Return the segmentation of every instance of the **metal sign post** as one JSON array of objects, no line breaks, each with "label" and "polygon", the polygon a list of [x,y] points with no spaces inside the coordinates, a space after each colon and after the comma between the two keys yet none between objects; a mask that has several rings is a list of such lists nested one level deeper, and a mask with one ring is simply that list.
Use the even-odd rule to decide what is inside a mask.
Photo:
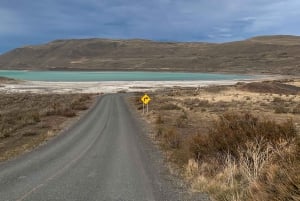
[{"label": "metal sign post", "polygon": [[148,105],[151,100],[149,96],[146,94],[142,97],[141,96],[141,100],[143,103],[143,115],[145,112],[145,105],[147,106],[147,110],[146,108],[148,114],[149,109]]}]

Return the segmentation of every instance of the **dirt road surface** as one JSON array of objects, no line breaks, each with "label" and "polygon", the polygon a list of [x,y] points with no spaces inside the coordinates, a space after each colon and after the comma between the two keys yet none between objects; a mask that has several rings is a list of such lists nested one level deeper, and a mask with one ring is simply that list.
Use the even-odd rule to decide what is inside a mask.
[{"label": "dirt road surface", "polygon": [[81,119],[63,133],[45,145],[14,160],[0,164],[0,201],[53,201],[57,200],[84,201],[144,201],[209,200],[203,195],[194,195],[187,193],[185,188],[179,185],[173,177],[168,174],[166,169],[163,165],[162,157],[147,137],[140,123],[130,109],[122,95],[103,95],[94,107]]}]

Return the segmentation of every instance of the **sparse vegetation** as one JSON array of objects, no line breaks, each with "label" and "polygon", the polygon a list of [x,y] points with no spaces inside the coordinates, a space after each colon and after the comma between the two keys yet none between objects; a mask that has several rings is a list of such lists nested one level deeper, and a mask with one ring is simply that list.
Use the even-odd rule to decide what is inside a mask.
[{"label": "sparse vegetation", "polygon": [[[59,132],[60,127],[68,118],[73,117],[81,110],[86,110],[92,102],[92,95],[88,94],[28,94],[16,93],[14,94],[0,94],[0,140],[1,144],[0,149],[0,161],[13,157],[29,149],[31,149],[49,138],[47,134],[50,130],[55,133]],[[21,149],[21,147],[26,147],[26,150]],[[26,140],[22,138],[26,136]],[[32,138],[32,140],[28,139]]]},{"label": "sparse vegetation", "polygon": [[283,106],[278,105],[274,107],[274,112],[277,113],[289,113],[289,109]]},{"label": "sparse vegetation", "polygon": [[205,91],[211,93],[220,93],[220,92],[228,90],[227,89],[227,87],[226,86],[222,86],[214,85],[216,86],[212,86],[206,87],[204,89]]},{"label": "sparse vegetation", "polygon": [[[242,115],[229,113],[222,116],[213,124],[212,128],[208,134],[196,134],[189,138],[184,142],[178,135],[175,130],[168,131],[164,137],[165,142],[169,148],[176,149],[180,149],[183,143],[188,144],[189,152],[185,152],[185,162],[191,157],[197,164],[197,170],[193,173],[194,187],[201,190],[209,193],[217,200],[272,200],[275,196],[279,201],[288,200],[295,201],[300,199],[300,159],[298,155],[300,148],[300,142],[295,128],[293,122],[289,120],[281,124],[276,123],[268,120],[261,120],[248,113]],[[183,157],[177,153],[184,153],[181,151],[177,151],[171,156],[176,157]]]},{"label": "sparse vegetation", "polygon": [[295,95],[299,93],[300,91],[300,87],[294,86],[284,83],[283,83],[280,81],[266,81],[264,82],[256,82],[245,84],[241,84],[239,87],[240,89],[253,92],[264,93],[276,94]]},{"label": "sparse vegetation", "polygon": [[[156,96],[157,102],[153,101],[151,107],[154,111],[155,138],[167,153],[168,158],[172,165],[178,168],[181,173],[186,178],[192,189],[209,193],[215,201],[267,201],[271,200],[282,201],[300,201],[300,148],[299,125],[300,121],[299,110],[299,96],[292,93],[282,95],[272,88],[272,82],[268,83],[270,87],[269,91],[258,92],[252,88],[248,91],[243,85],[249,85],[242,83],[232,87],[218,88],[221,93],[211,91],[207,88],[203,89],[181,89],[173,90],[176,96],[170,92],[163,96]],[[160,110],[170,103],[179,106],[181,110]],[[296,89],[284,83],[278,82],[288,88]],[[259,83],[254,85],[260,87]]]},{"label": "sparse vegetation", "polygon": [[234,73],[273,74],[300,75],[299,68],[300,41],[299,37],[287,36],[264,36],[266,37],[254,38],[247,40],[220,44],[200,43],[178,43],[158,42],[146,40],[114,40],[92,39],[68,40],[58,40],[45,44],[41,44],[37,46],[24,47],[13,50],[0,56],[0,69],[24,69],[29,70],[33,67],[37,67],[41,70],[49,69],[49,66],[55,66],[59,69],[78,70],[134,70],[138,71],[143,70],[160,70],[164,71],[166,66],[170,67],[170,71],[220,72]]},{"label": "sparse vegetation", "polygon": [[210,104],[208,100],[203,100],[196,98],[188,98],[190,99],[185,99],[184,102],[185,105],[191,109],[193,109],[195,107],[210,107]]},{"label": "sparse vegetation", "polygon": [[166,104],[160,107],[161,110],[181,110],[179,109],[181,108],[176,105],[172,103],[167,103],[169,104]]},{"label": "sparse vegetation", "polygon": [[163,132],[163,139],[165,144],[168,148],[177,149],[180,147],[181,143],[181,137],[178,132],[175,128],[172,128],[170,129],[165,132]]}]

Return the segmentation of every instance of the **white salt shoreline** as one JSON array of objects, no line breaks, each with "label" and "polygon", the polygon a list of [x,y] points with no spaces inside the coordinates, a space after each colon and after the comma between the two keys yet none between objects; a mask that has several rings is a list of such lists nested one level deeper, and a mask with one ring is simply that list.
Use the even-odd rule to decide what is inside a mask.
[{"label": "white salt shoreline", "polygon": [[153,91],[158,89],[176,87],[201,87],[213,85],[232,85],[238,82],[252,82],[256,81],[277,79],[280,77],[270,76],[257,76],[253,79],[231,80],[201,81],[111,81],[89,82],[56,82],[34,81],[23,81],[18,83],[10,84],[1,84],[0,92],[11,93],[107,93],[128,92],[142,92]]}]

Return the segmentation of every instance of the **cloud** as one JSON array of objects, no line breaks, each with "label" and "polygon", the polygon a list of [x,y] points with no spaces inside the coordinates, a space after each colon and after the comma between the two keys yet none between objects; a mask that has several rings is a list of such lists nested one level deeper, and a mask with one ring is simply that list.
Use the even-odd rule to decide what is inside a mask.
[{"label": "cloud", "polygon": [[[298,35],[300,34],[300,30],[297,25],[300,17],[300,1],[296,0],[288,0],[284,1],[278,0],[271,1],[267,0],[263,0],[261,1],[257,0],[249,1],[251,0],[239,1],[231,1],[235,3],[235,6],[230,5],[225,7],[221,13],[223,20],[213,22],[215,26],[214,30],[210,31],[209,34],[212,39],[217,40],[225,41],[232,40],[239,38],[241,39],[251,37],[258,35],[279,34],[289,34]],[[232,37],[226,37],[230,35]]]},{"label": "cloud", "polygon": [[22,21],[20,17],[17,14],[17,13],[9,9],[1,8],[0,6],[0,36],[3,35],[15,35],[22,34],[26,33],[26,28],[22,25]]},{"label": "cloud", "polygon": [[276,1],[265,6],[263,10],[260,14],[256,16],[255,20],[245,29],[251,33],[268,33],[266,34],[277,33],[279,34],[284,33],[289,33],[292,29],[294,34],[300,34],[300,29],[295,29],[295,28],[299,22],[300,12],[299,7],[300,9],[300,1],[296,0],[288,0],[284,1]]},{"label": "cloud", "polygon": [[22,45],[29,42],[34,44],[60,38],[69,38],[76,37],[80,38],[89,37],[124,38],[144,38],[156,40],[179,41],[200,41],[221,42],[247,38],[255,35],[272,34],[290,34],[299,35],[300,4],[300,0],[150,0],[100,0],[40,0],[30,4],[26,1],[12,0],[2,0],[0,3],[0,25],[1,44],[7,40],[22,41],[18,44]]}]

